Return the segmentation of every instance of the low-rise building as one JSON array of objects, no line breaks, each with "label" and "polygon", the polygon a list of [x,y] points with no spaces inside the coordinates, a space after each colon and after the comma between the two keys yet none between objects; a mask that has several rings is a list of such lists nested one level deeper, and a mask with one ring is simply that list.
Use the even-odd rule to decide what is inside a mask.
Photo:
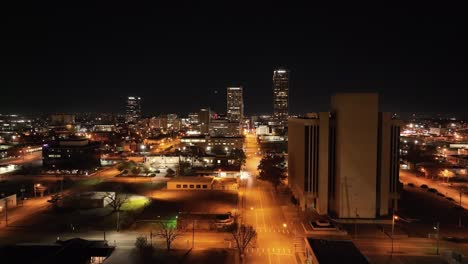
[{"label": "low-rise building", "polygon": [[236,191],[238,188],[238,180],[235,178],[220,178],[209,176],[201,176],[199,177],[177,177],[172,179],[167,182],[167,189],[170,190],[217,190]]},{"label": "low-rise building", "polygon": [[321,239],[305,238],[306,249],[306,253],[307,263],[326,264],[346,263],[361,264],[368,264],[369,262],[367,259],[354,244],[352,241],[346,240],[329,240]]},{"label": "low-rise building", "polygon": [[1,213],[6,210],[8,209],[6,208],[12,208],[17,206],[17,199],[16,194],[13,194],[8,196],[2,197],[0,197],[0,213]]},{"label": "low-rise building", "polygon": [[212,189],[212,185],[214,180],[213,177],[177,177],[172,179],[167,182],[167,189],[170,190],[210,190]]},{"label": "low-rise building", "polygon": [[59,201],[58,205],[61,207],[75,208],[86,209],[99,208],[103,208],[110,204],[111,202],[115,200],[115,196],[116,196],[115,192],[85,192],[75,195],[66,197],[66,198]]}]

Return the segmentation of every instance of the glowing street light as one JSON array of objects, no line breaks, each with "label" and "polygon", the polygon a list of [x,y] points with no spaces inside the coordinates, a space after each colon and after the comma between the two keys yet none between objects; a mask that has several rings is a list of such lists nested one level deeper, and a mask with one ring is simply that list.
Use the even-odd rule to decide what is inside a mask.
[{"label": "glowing street light", "polygon": [[436,233],[437,239],[436,250],[436,254],[439,255],[439,243],[440,229],[440,225],[438,221],[434,227],[433,228],[438,232]]},{"label": "glowing street light", "polygon": [[283,227],[286,228],[287,226],[287,224],[285,223],[283,223]]},{"label": "glowing street light", "polygon": [[391,241],[392,239],[391,248],[391,255],[393,255],[394,249],[394,230],[395,220],[398,220],[399,219],[398,216],[393,213],[392,220],[392,230]]}]

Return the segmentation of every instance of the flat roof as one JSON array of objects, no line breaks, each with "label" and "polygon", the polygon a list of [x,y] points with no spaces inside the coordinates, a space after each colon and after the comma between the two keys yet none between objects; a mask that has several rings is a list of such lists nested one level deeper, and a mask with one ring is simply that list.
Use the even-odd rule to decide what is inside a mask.
[{"label": "flat roof", "polygon": [[306,238],[315,255],[317,259],[320,264],[352,263],[355,264],[369,264],[369,262],[363,254],[359,250],[352,241],[346,240],[328,240],[320,239]]},{"label": "flat roof", "polygon": [[168,181],[168,182],[179,183],[210,183],[213,181],[213,177],[205,177],[195,176],[191,177],[187,176],[185,177],[176,177]]}]

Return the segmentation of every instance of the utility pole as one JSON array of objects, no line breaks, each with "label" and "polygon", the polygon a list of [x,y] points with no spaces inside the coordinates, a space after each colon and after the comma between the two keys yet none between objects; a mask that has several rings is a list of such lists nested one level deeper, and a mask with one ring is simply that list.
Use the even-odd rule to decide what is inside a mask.
[{"label": "utility pole", "polygon": [[195,227],[195,219],[193,219],[192,226],[192,250],[194,247],[194,241]]},{"label": "utility pole", "polygon": [[5,199],[5,227],[8,227],[8,199]]},{"label": "utility pole", "polygon": [[440,235],[440,224],[441,223],[437,222],[435,227],[433,228],[438,232],[436,233],[437,239],[436,250],[436,254],[439,255],[439,243],[440,237],[439,239]]},{"label": "utility pole", "polygon": [[117,232],[119,232],[119,228],[120,224],[119,225],[120,219],[120,210],[117,210],[117,226],[116,226],[117,228]]},{"label": "utility pole", "polygon": [[61,178],[60,193],[63,194],[63,183],[64,177],[63,174]]},{"label": "utility pole", "polygon": [[462,207],[462,187],[460,187],[459,198],[459,204],[460,208],[459,213],[459,222],[458,227],[461,228],[462,228],[462,210],[463,212]]},{"label": "utility pole", "polygon": [[153,244],[153,243],[152,239],[153,235],[151,230],[150,232],[150,244],[152,248]]},{"label": "utility pole", "polygon": [[394,211],[393,210],[392,219],[392,228],[391,233],[392,231],[391,236],[391,256],[393,256],[394,250],[394,230],[395,220],[398,220],[398,216],[396,216]]},{"label": "utility pole", "polygon": [[354,233],[356,239],[357,237],[357,220],[359,217],[358,211],[356,207],[355,209],[355,217],[356,215],[355,224],[355,228]]},{"label": "utility pole", "polygon": [[21,194],[21,205],[24,206],[24,195],[25,189],[23,184],[20,190]]}]

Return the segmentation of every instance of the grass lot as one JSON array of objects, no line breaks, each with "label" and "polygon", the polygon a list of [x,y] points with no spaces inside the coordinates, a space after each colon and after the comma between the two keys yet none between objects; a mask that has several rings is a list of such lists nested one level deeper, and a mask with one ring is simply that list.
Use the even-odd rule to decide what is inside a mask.
[{"label": "grass lot", "polygon": [[138,211],[144,209],[144,207],[148,205],[150,201],[148,198],[141,196],[137,196],[135,197],[130,197],[128,201],[122,205],[121,210],[124,211]]}]

